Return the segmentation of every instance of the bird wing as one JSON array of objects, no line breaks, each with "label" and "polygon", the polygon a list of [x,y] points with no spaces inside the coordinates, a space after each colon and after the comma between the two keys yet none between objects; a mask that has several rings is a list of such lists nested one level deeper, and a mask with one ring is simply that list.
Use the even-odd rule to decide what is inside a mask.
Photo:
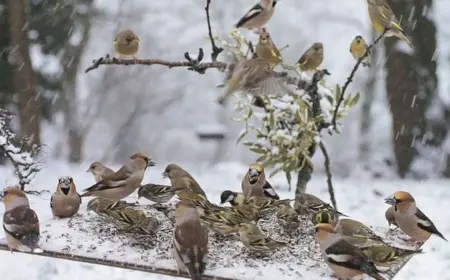
[{"label": "bird wing", "polygon": [[189,175],[182,178],[182,182],[183,180],[186,186],[189,190],[190,191],[197,194],[200,194],[206,197],[206,195],[204,191],[201,188],[198,183],[193,177]]},{"label": "bird wing", "polygon": [[447,241],[440,231],[438,231],[438,230],[432,221],[431,221],[418,207],[415,215],[417,219],[417,226],[423,230],[437,235]]},{"label": "bird wing", "polygon": [[263,187],[264,194],[268,197],[269,197],[273,199],[279,200],[280,199],[276,192],[268,181],[266,179],[266,181]]},{"label": "bird wing", "polygon": [[104,175],[102,180],[90,187],[86,189],[84,189],[85,193],[87,191],[97,191],[102,190],[123,186],[125,182],[130,176],[132,174],[127,167],[124,166],[116,172],[112,174],[108,175]]},{"label": "bird wing", "polygon": [[250,9],[248,11],[238,22],[236,25],[237,28],[241,27],[244,24],[258,15],[263,11],[263,7],[258,3]]},{"label": "bird wing", "polygon": [[389,23],[387,26],[391,25],[395,28],[399,30],[403,31],[402,27],[400,26],[396,17],[393,11],[389,5],[385,2],[383,5],[378,7],[381,17]]},{"label": "bird wing", "polygon": [[300,58],[298,61],[299,64],[302,65],[306,64],[307,63],[307,59],[309,54],[310,49],[308,49]]},{"label": "bird wing", "polygon": [[368,258],[364,255],[362,251],[344,240],[340,240],[335,243],[325,250],[326,255],[329,262],[337,265],[352,269],[360,270],[360,268],[368,262]]},{"label": "bird wing", "polygon": [[[174,234],[174,243],[176,251],[181,260],[185,263],[188,268],[190,273],[196,268],[195,270],[203,274],[206,265],[208,238],[207,232],[201,225],[200,221],[190,221],[179,224],[175,227]],[[201,266],[196,267],[197,263]]]},{"label": "bird wing", "polygon": [[20,206],[15,208],[4,213],[3,222],[3,227],[6,232],[17,239],[21,239],[25,235],[32,233],[39,235],[39,220],[36,214],[32,209],[27,206]]}]

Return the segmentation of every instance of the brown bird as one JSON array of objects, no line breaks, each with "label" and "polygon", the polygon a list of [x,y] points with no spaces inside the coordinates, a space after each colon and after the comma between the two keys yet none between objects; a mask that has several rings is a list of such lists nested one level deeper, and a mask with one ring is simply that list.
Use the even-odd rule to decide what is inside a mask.
[{"label": "brown bird", "polygon": [[94,176],[96,183],[97,183],[102,180],[104,175],[110,175],[114,173],[115,172],[111,169],[103,165],[102,163],[98,162],[93,162],[87,170],[86,172],[91,172]]},{"label": "brown bird", "polygon": [[58,179],[58,184],[55,193],[51,196],[50,206],[52,210],[53,216],[63,218],[74,216],[78,211],[81,203],[81,198],[77,191],[72,177],[68,176],[63,176]]},{"label": "brown bird", "polygon": [[394,208],[395,207],[391,206],[386,210],[385,215],[385,217],[388,222],[389,228],[392,224],[393,225],[397,227],[399,226],[395,220],[394,213]]},{"label": "brown bird", "polygon": [[420,209],[416,207],[415,199],[408,192],[398,191],[391,196],[385,199],[385,202],[390,205],[394,206],[394,217],[400,229],[409,236],[416,242],[422,242],[428,240],[432,233],[447,241],[440,231],[439,232],[433,223]]},{"label": "brown bird", "polygon": [[114,200],[98,197],[97,197],[90,200],[87,205],[87,209],[91,211],[93,211],[100,215],[106,212],[116,210],[120,210],[128,208],[131,208],[137,204],[133,203],[129,203],[125,201],[119,200]]},{"label": "brown bird", "polygon": [[167,203],[174,196],[176,192],[176,188],[172,186],[155,184],[147,184],[139,187],[138,192],[138,198],[139,200],[142,196],[149,200],[153,202],[160,203]]},{"label": "brown bird", "polygon": [[358,221],[350,219],[340,219],[335,226],[335,231],[340,234],[344,236],[348,236],[350,237],[362,239],[361,242],[364,242],[365,239],[369,239],[384,243],[383,239],[379,236],[374,233],[371,229],[362,223]]},{"label": "brown bird", "polygon": [[258,196],[263,197],[265,196],[263,187],[266,183],[266,179],[265,175],[264,168],[261,164],[257,163],[252,163],[249,167],[248,171],[244,177],[241,184],[243,193],[246,199],[248,199],[252,196]]},{"label": "brown bird", "polygon": [[191,280],[201,280],[207,264],[208,248],[208,233],[201,223],[197,211],[196,206],[190,201],[186,200],[182,200],[176,205],[175,216],[175,223],[173,241],[175,257],[179,270],[183,271],[187,270],[190,276]]},{"label": "brown bird", "polygon": [[119,59],[120,58],[124,56],[132,56],[136,63],[137,60],[136,55],[139,49],[139,45],[140,41],[139,37],[131,30],[127,29],[118,33],[115,38],[113,43],[115,52],[119,55]]},{"label": "brown bird", "polygon": [[380,280],[386,279],[380,275],[379,271],[371,260],[358,248],[344,240],[341,235],[336,233],[333,226],[330,224],[317,224],[315,227],[315,240],[319,243],[322,255],[326,262],[338,277],[346,278],[351,278],[362,274],[366,274],[375,279]]},{"label": "brown bird", "polygon": [[81,195],[81,197],[94,196],[106,198],[114,200],[119,200],[128,196],[139,188],[144,176],[145,169],[149,166],[155,166],[155,163],[144,153],[136,153],[130,157],[128,164],[124,165],[115,173],[107,176],[105,175],[102,181],[99,182],[89,188],[85,189],[85,193]]},{"label": "brown bird", "polygon": [[272,67],[273,67],[280,63],[283,59],[278,49],[274,43],[271,37],[269,32],[264,28],[263,27],[261,31],[259,34],[259,39],[258,43],[255,47],[255,50],[257,57],[265,61],[269,62]]},{"label": "brown bird", "polygon": [[304,71],[308,71],[315,70],[322,64],[324,57],[324,55],[323,44],[319,42],[315,42],[309,49],[308,48],[298,61],[298,63],[300,66],[300,70]]},{"label": "brown bird", "polygon": [[3,230],[4,230],[8,246],[11,251],[16,250],[22,252],[26,252],[43,253],[42,249],[38,245],[40,235],[39,220],[35,212],[30,207],[26,194],[17,187],[8,187],[3,192],[2,200],[5,206],[5,211],[3,217]]},{"label": "brown bird", "polygon": [[177,189],[177,195],[180,191],[187,190],[195,194],[199,194],[207,198],[205,193],[202,189],[198,183],[188,172],[177,165],[172,163],[172,164],[167,165],[163,174],[163,178],[169,178],[171,182],[171,185]]}]

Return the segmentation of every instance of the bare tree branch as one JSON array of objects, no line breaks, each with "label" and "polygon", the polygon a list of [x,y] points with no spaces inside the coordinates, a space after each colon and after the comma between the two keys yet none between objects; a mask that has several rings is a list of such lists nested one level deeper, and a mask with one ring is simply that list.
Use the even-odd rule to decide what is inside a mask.
[{"label": "bare tree branch", "polygon": [[102,57],[93,61],[93,64],[86,69],[85,74],[97,68],[101,65],[131,65],[135,64],[142,65],[159,65],[166,66],[170,68],[181,67],[188,67],[188,71],[189,70],[195,71],[203,74],[206,69],[213,68],[223,70],[227,67],[227,63],[218,61],[201,63],[199,60],[196,64],[196,60],[190,61],[170,61],[159,59],[138,59],[137,61],[131,60],[127,60],[112,58],[107,54],[104,58]]},{"label": "bare tree branch", "polygon": [[338,211],[337,206],[334,189],[332,182],[332,175],[330,167],[330,160],[329,155],[325,146],[323,142],[322,141],[318,144],[324,157],[324,162],[325,170],[327,177],[328,191],[330,196],[330,200],[334,208]]},{"label": "bare tree branch", "polygon": [[211,1],[212,0],[206,0],[206,6],[205,8],[207,21],[209,38],[210,38],[212,49],[211,58],[214,63],[216,61],[218,56],[223,50],[223,48],[219,47],[216,46],[215,41],[213,37],[212,32],[210,18],[209,9]]},{"label": "bare tree branch", "polygon": [[347,79],[347,80],[342,88],[342,91],[339,99],[336,104],[332,120],[332,124],[335,130],[337,130],[337,124],[336,124],[339,108],[344,98],[346,90],[353,80],[354,76],[363,60],[370,54],[370,50],[380,41],[388,30],[389,29],[385,29],[375,40],[371,45],[369,45],[364,54],[361,58],[359,58],[350,74]]}]

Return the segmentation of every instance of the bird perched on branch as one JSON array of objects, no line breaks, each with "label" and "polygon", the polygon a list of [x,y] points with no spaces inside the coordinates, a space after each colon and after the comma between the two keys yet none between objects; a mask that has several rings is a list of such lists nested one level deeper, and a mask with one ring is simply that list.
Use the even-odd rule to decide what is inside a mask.
[{"label": "bird perched on branch", "polygon": [[375,279],[380,280],[386,279],[380,275],[378,270],[374,264],[362,251],[362,250],[344,240],[341,235],[337,234],[331,224],[317,224],[315,227],[315,238],[319,245],[322,253],[322,255],[326,262],[334,272],[336,276],[344,278],[351,278],[359,275],[366,274]]},{"label": "bird perched on branch", "polygon": [[171,182],[172,187],[176,188],[176,192],[177,194],[190,192],[196,194],[202,195],[206,200],[207,196],[200,186],[196,180],[184,169],[177,165],[172,163],[172,164],[167,165],[163,174],[163,178],[169,178]]},{"label": "bird perched on branch", "polygon": [[97,183],[89,188],[85,189],[81,197],[94,196],[117,200],[125,198],[139,188],[144,176],[144,172],[148,166],[155,166],[155,164],[146,153],[136,153],[130,157],[129,162],[112,175],[104,175],[103,180]]},{"label": "bird perched on branch", "polygon": [[81,203],[81,197],[77,192],[75,184],[72,177],[68,176],[63,176],[58,179],[58,184],[55,193],[51,197],[50,206],[52,210],[53,216],[63,218],[74,216],[78,211]]},{"label": "bird perched on branch", "polygon": [[275,5],[277,4],[277,0],[260,0],[257,4],[250,9],[238,22],[235,26],[237,28],[259,29],[267,23],[271,18],[273,14],[275,9]]},{"label": "bird perched on branch", "polygon": [[87,170],[86,172],[91,172],[94,176],[96,183],[97,183],[102,180],[104,175],[110,175],[114,173],[115,172],[111,169],[103,165],[102,163],[98,162],[93,162]]},{"label": "bird perched on branch", "polygon": [[384,37],[389,37],[394,36],[404,41],[412,48],[414,48],[410,38],[406,34],[400,25],[400,24],[393,11],[389,5],[385,0],[367,0],[368,6],[369,15],[373,28],[379,33],[383,33],[387,28],[387,32],[385,32]]},{"label": "bird perched on branch", "polygon": [[257,57],[261,59],[270,63],[271,67],[273,67],[280,63],[283,59],[279,51],[273,41],[269,33],[266,28],[262,28],[259,33],[259,39],[258,43],[255,47],[255,50]]},{"label": "bird perched on branch", "polygon": [[415,241],[418,242],[423,242],[429,239],[432,234],[436,235],[447,241],[443,235],[438,230],[431,220],[416,206],[415,200],[410,193],[402,191],[397,191],[391,196],[385,199],[385,202],[390,205],[394,206],[394,218],[401,230]]},{"label": "bird perched on branch", "polygon": [[286,78],[279,73],[272,70],[270,63],[261,58],[247,59],[244,57],[239,57],[234,53],[234,61],[229,65],[227,74],[224,81],[225,87],[225,93],[217,99],[218,104],[224,104],[227,98],[233,93],[241,91],[241,92],[256,96],[278,96],[293,92],[293,90],[288,86]]},{"label": "bird perched on branch", "polygon": [[251,251],[256,252],[266,253],[281,247],[286,246],[286,243],[274,240],[263,233],[261,231],[254,223],[242,223],[239,227],[239,234],[240,240],[245,247]]},{"label": "bird perched on branch", "polygon": [[175,223],[173,241],[175,257],[179,271],[187,270],[192,280],[201,280],[207,264],[208,250],[208,232],[202,225],[199,218],[196,207],[191,201],[186,200],[182,200],[176,205],[175,214]]},{"label": "bird perched on branch", "polygon": [[147,184],[139,187],[138,192],[138,198],[139,200],[142,196],[149,200],[158,203],[166,203],[175,195],[176,189],[175,187],[166,185],[152,184]]},{"label": "bird perched on branch", "polygon": [[31,209],[26,194],[17,187],[7,187],[3,192],[2,200],[5,206],[5,211],[3,217],[3,226],[8,246],[11,251],[16,250],[22,252],[26,252],[43,253],[42,249],[38,245],[40,235],[39,220],[34,210]]},{"label": "bird perched on branch", "polygon": [[324,53],[323,44],[319,42],[316,42],[309,47],[300,58],[297,63],[298,63],[301,71],[308,71],[315,70],[322,64],[324,57]]},{"label": "bird perched on branch", "polygon": [[361,60],[362,65],[366,67],[370,67],[371,59],[371,57],[370,50],[368,50],[368,46],[363,37],[359,35],[355,37],[350,46],[350,52],[356,61],[360,60],[365,54],[367,50],[368,54]]},{"label": "bird perched on branch", "polygon": [[119,55],[119,58],[122,58],[124,56],[132,56],[136,63],[137,60],[136,55],[139,49],[139,45],[140,41],[139,37],[131,30],[127,29],[118,33],[115,38],[113,43],[115,52]]}]

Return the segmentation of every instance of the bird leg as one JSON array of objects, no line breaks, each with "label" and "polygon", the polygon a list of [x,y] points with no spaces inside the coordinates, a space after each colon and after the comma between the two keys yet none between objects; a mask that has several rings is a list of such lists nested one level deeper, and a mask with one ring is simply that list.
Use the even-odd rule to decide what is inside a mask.
[{"label": "bird leg", "polygon": [[134,64],[138,64],[139,60],[136,56],[133,56],[133,60]]}]

